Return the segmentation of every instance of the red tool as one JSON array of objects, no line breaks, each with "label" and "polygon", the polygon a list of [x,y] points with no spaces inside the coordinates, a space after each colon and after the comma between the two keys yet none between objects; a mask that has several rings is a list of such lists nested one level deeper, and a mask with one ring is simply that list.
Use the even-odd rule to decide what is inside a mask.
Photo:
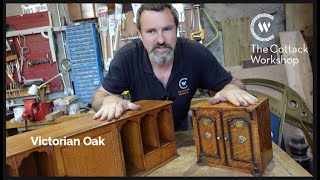
[{"label": "red tool", "polygon": [[26,118],[30,118],[31,121],[39,121],[44,120],[46,115],[51,113],[52,111],[53,105],[53,101],[47,102],[43,100],[39,100],[38,98],[34,98],[32,99],[25,99],[24,102],[25,111],[24,112],[22,115],[22,116],[26,121]]}]

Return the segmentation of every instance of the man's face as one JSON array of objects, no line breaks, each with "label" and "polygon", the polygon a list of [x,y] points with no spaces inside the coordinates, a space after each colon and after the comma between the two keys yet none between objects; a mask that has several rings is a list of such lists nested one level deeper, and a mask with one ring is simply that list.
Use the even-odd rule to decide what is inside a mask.
[{"label": "man's face", "polygon": [[150,60],[156,63],[161,65],[173,60],[174,54],[174,50],[176,45],[177,37],[176,31],[176,27],[173,16],[171,12],[167,7],[163,10],[158,12],[156,11],[146,10],[142,12],[140,21],[141,23],[141,31],[140,33],[142,42],[148,53]]}]

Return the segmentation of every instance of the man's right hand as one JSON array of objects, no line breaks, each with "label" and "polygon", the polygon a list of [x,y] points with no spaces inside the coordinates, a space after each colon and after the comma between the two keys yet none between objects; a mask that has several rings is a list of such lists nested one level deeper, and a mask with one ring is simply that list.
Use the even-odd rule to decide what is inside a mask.
[{"label": "man's right hand", "polygon": [[123,99],[120,97],[116,95],[110,95],[106,97],[105,97],[103,101],[103,103],[99,111],[95,114],[93,118],[95,119],[106,120],[111,121],[111,120],[119,118],[124,111],[129,110],[139,110],[140,108],[140,106],[128,101]]}]

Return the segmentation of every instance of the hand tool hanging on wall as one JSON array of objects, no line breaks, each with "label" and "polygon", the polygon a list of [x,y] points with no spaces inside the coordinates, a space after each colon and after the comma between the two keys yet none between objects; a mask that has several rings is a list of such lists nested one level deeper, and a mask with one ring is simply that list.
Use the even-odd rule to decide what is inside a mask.
[{"label": "hand tool hanging on wall", "polygon": [[[191,13],[192,19],[191,18],[192,22],[192,28],[193,30],[191,32],[190,39],[196,41],[201,42],[199,43],[203,44],[203,41],[205,36],[205,32],[203,28],[202,27],[201,23],[200,10],[200,6],[199,4],[195,4],[195,6],[194,4],[191,11],[192,15]],[[198,30],[196,31],[194,31],[194,16],[193,9],[196,8],[197,10],[198,27]]]},{"label": "hand tool hanging on wall", "polygon": [[21,82],[21,74],[19,61],[17,58],[16,62],[15,66],[16,66],[18,78],[18,81]]},{"label": "hand tool hanging on wall", "polygon": [[182,24],[185,22],[185,14],[184,5],[181,3],[174,3],[172,4],[173,6],[177,11],[179,22],[179,24],[177,30],[177,37],[186,37],[184,36],[185,32],[185,31]]},{"label": "hand tool hanging on wall", "polygon": [[121,26],[120,37],[122,37],[122,31],[126,29],[126,17],[125,13],[122,13]]},{"label": "hand tool hanging on wall", "polygon": [[119,34],[121,30],[122,14],[122,4],[115,3],[115,33],[114,44],[113,49],[114,53],[116,52],[118,44]]},{"label": "hand tool hanging on wall", "polygon": [[137,21],[136,23],[136,18],[137,12],[141,5],[140,3],[131,3],[132,8],[134,16],[133,19],[133,21],[136,25]]},{"label": "hand tool hanging on wall", "polygon": [[118,45],[119,34],[121,30],[121,20],[119,20],[118,22],[117,20],[115,32],[114,44],[113,49],[114,53],[117,51]]},{"label": "hand tool hanging on wall", "polygon": [[[59,22],[59,26],[61,27],[67,24],[66,20],[67,16],[65,11],[64,4],[61,4],[64,16],[62,18],[63,18],[61,22],[61,17],[60,12],[59,3],[56,4],[56,5],[58,17]],[[64,91],[65,95],[73,95],[74,93],[72,87],[72,83],[70,78],[69,78],[68,79],[69,88],[64,87]],[[60,33],[63,46],[64,59],[67,59],[67,54],[65,38],[65,34],[61,31]],[[50,64],[51,63],[53,59],[51,57],[49,60]],[[69,77],[69,71],[68,73],[68,77]],[[46,61],[45,59],[44,61]],[[41,63],[41,60],[40,61]]]},{"label": "hand tool hanging on wall", "polygon": [[103,58],[104,67],[107,72],[108,51],[107,43],[108,21],[108,7],[106,6],[98,9],[98,16],[99,28],[102,35],[102,42]]},{"label": "hand tool hanging on wall", "polygon": [[17,54],[15,45],[14,44],[13,37],[9,37],[8,39],[7,37],[9,45],[11,50],[11,52],[13,55]]},{"label": "hand tool hanging on wall", "polygon": [[106,64],[105,62],[105,68],[107,72],[109,70],[109,66],[113,58],[113,48],[114,44],[112,43],[114,43],[113,39],[114,39],[116,22],[115,18],[115,14],[111,14],[113,13],[109,11],[108,20],[108,28],[109,44],[109,48],[110,56],[107,60]]},{"label": "hand tool hanging on wall", "polygon": [[[64,58],[67,58],[66,47],[64,46],[66,46],[65,42],[65,38],[63,32],[61,31],[60,33],[62,42],[62,46],[64,55]],[[61,19],[59,4],[58,2],[56,5],[58,18],[59,26],[62,27],[63,25]],[[64,18],[65,20],[66,15],[64,11]],[[64,10],[64,6],[62,3],[63,10]]]},{"label": "hand tool hanging on wall", "polygon": [[185,14],[183,11],[181,14],[180,12],[179,18],[179,22],[178,31],[179,37],[183,37],[184,39],[186,31],[185,30],[182,24],[180,23],[185,23]]},{"label": "hand tool hanging on wall", "polygon": [[[20,49],[20,62],[21,60],[20,64],[21,68],[20,66],[20,73],[22,73],[23,69],[23,62],[27,60],[26,59],[24,56],[26,54],[30,52],[30,51],[29,47],[26,46],[26,43],[25,36],[18,35],[20,36],[17,37],[17,41]],[[21,82],[20,80],[19,82]]]},{"label": "hand tool hanging on wall", "polygon": [[131,41],[137,39],[141,38],[139,37],[141,36],[131,36],[129,37],[123,37],[119,40],[124,41]]},{"label": "hand tool hanging on wall", "polygon": [[190,32],[193,32],[194,30],[194,14],[193,7],[191,7],[191,16],[190,14],[191,19],[190,20],[191,24],[190,28]]},{"label": "hand tool hanging on wall", "polygon": [[[66,71],[68,79],[68,82],[72,83],[71,82],[70,73],[69,73],[71,69],[71,64],[69,59],[63,59],[61,62],[61,67]],[[67,95],[74,95],[74,91],[72,85],[73,84],[70,84],[70,88],[68,92],[70,92],[70,94],[68,93]]]},{"label": "hand tool hanging on wall", "polygon": [[48,63],[48,62],[51,63],[53,62],[53,59],[51,58],[38,58],[40,59],[31,60],[33,61],[28,61],[28,65],[31,66],[35,66],[33,65]]},{"label": "hand tool hanging on wall", "polygon": [[[13,39],[13,37],[9,37],[7,38],[8,42],[8,43],[10,47],[12,55],[13,55],[17,54],[15,45]],[[16,30],[12,25],[8,24],[6,24],[6,31],[12,31]]]},{"label": "hand tool hanging on wall", "polygon": [[7,64],[6,67],[6,73],[12,82],[15,83],[15,80],[14,80],[12,71],[10,65]]},{"label": "hand tool hanging on wall", "polygon": [[[110,52],[109,50],[110,54],[110,59],[113,59],[113,40],[115,33],[115,28],[116,24],[115,15],[113,14],[109,14],[108,19],[108,32],[110,47],[109,45]],[[108,61],[110,61],[109,59]]]},{"label": "hand tool hanging on wall", "polygon": [[7,39],[6,40],[6,51],[11,51],[11,48]]}]

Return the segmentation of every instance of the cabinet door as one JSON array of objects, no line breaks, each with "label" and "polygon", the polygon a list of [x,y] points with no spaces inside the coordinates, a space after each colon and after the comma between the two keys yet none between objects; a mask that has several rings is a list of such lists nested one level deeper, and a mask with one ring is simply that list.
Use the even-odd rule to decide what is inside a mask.
[{"label": "cabinet door", "polygon": [[225,165],[225,155],[223,146],[222,133],[220,115],[218,111],[209,111],[204,109],[200,109],[196,111],[196,115],[194,123],[195,134],[198,159],[199,163],[207,162],[215,164]]},{"label": "cabinet door", "polygon": [[223,114],[224,137],[225,145],[226,145],[227,161],[228,166],[234,167],[251,170],[255,164],[254,149],[254,141],[253,132],[256,127],[256,121],[250,114],[245,111],[224,111]]}]

